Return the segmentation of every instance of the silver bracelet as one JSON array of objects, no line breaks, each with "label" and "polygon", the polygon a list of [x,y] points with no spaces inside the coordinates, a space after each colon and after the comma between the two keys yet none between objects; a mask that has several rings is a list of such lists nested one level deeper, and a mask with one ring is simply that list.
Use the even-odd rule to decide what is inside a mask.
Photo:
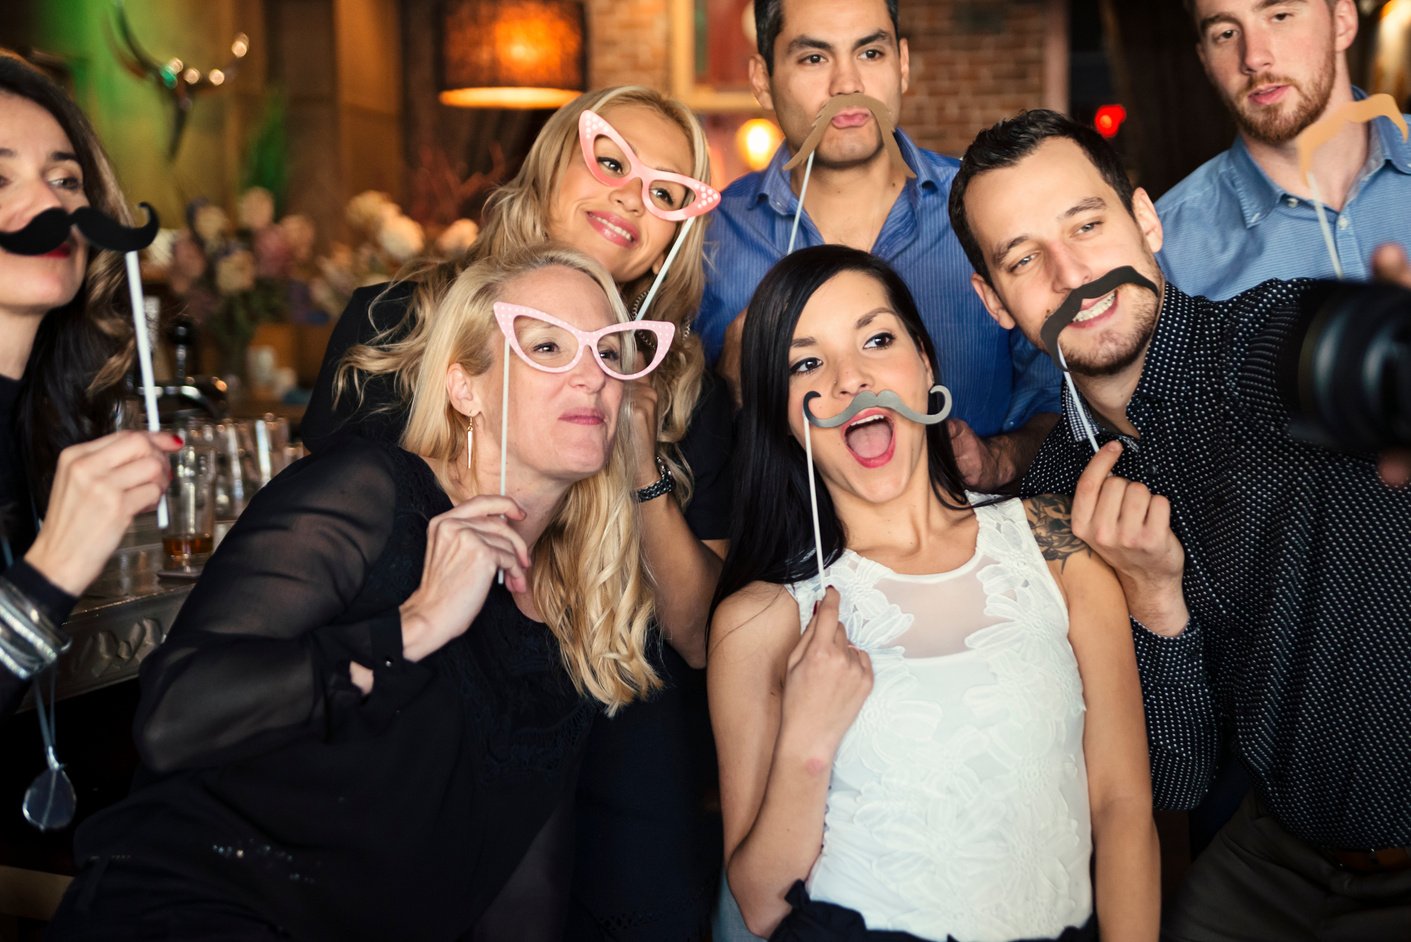
[{"label": "silver bracelet", "polygon": [[27,680],[53,663],[70,644],[70,639],[22,592],[7,580],[0,578],[0,665],[22,680]]}]

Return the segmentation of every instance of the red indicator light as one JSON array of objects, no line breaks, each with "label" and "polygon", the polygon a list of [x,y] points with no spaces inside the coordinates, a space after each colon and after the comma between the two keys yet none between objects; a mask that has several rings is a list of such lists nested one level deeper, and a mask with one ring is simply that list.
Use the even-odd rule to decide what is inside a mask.
[{"label": "red indicator light", "polygon": [[1105,138],[1110,139],[1115,137],[1127,117],[1127,110],[1120,104],[1110,104],[1098,107],[1094,119],[1094,128]]}]

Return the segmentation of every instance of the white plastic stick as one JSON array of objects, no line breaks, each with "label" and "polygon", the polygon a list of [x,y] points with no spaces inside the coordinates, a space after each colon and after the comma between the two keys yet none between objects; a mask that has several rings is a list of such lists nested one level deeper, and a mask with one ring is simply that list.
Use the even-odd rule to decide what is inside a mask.
[{"label": "white plastic stick", "polygon": [[821,533],[815,479],[815,472],[811,444],[811,424],[805,407],[803,422],[810,503],[820,590],[825,588],[824,558],[821,542]]},{"label": "white plastic stick", "polygon": [[1072,399],[1073,408],[1077,411],[1094,454],[1098,452],[1099,448],[1092,425],[1083,409],[1083,402],[1080,398],[1071,374],[1067,366],[1066,359],[1059,345],[1058,355],[1063,367],[1063,375]]},{"label": "white plastic stick", "polygon": [[[503,372],[501,434],[499,489],[500,496],[507,496],[507,453],[509,398],[509,360],[511,353],[509,338],[507,334],[504,341],[503,358]],[[497,575],[498,584],[504,585],[504,571],[500,570]]]},{"label": "white plastic stick", "polygon": [[634,316],[635,321],[644,318],[660,286],[663,282],[697,217],[689,217],[681,228],[674,243],[655,278],[641,306]]},{"label": "white plastic stick", "polygon": [[[143,390],[148,431],[159,431],[159,419],[150,341],[144,308],[138,252],[125,252],[126,270],[133,318],[137,357]],[[158,527],[165,528],[168,524],[168,513],[164,495],[157,504]]]},{"label": "white plastic stick", "polygon": [[801,186],[798,202],[798,206],[792,226],[786,254],[792,253],[804,208],[804,203],[816,151],[809,153],[805,166],[805,171]]},{"label": "white plastic stick", "polygon": [[1310,172],[1306,177],[1312,196],[1321,234],[1332,264],[1335,275],[1338,280],[1343,280],[1345,276],[1338,256],[1331,227],[1326,218],[1324,204],[1321,198],[1315,177]]}]

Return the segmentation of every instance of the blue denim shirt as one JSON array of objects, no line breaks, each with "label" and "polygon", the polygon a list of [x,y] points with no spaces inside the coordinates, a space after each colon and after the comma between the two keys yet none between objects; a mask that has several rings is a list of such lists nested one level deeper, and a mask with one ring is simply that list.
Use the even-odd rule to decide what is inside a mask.
[{"label": "blue denim shirt", "polygon": [[[1058,371],[1017,331],[1005,331],[987,314],[970,284],[971,267],[951,227],[947,207],[951,182],[960,164],[956,160],[917,148],[902,131],[896,134],[903,156],[917,177],[907,181],[889,214],[871,251],[891,264],[909,286],[938,353],[939,380],[951,390],[955,405],[954,415],[967,421],[981,437],[1011,430],[1025,423],[1035,412],[1058,412]],[[766,170],[740,178],[724,192],[721,206],[712,214],[706,246],[707,287],[696,325],[711,363],[719,357],[726,328],[745,307],[767,270],[785,254],[798,201],[783,166],[790,157],[786,146],[781,146]],[[824,243],[817,228],[805,212],[800,224],[796,249]]]},{"label": "blue denim shirt", "polygon": [[[1188,294],[1224,300],[1269,279],[1332,278],[1335,274],[1312,201],[1280,189],[1254,161],[1241,138],[1231,148],[1207,162],[1162,197],[1156,204],[1166,238],[1159,260],[1170,281]],[[1387,119],[1373,119],[1367,159],[1340,213],[1324,207],[1341,266],[1349,280],[1369,280],[1371,254],[1381,243],[1398,242],[1411,254],[1411,143],[1402,142],[1399,130]]]}]

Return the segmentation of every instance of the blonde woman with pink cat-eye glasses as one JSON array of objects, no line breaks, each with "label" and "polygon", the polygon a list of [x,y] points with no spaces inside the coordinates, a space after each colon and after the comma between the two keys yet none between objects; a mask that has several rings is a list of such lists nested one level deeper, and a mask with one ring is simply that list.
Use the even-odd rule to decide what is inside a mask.
[{"label": "blonde woman with pink cat-eye glasses", "polygon": [[595,258],[610,273],[630,314],[674,325],[675,335],[652,374],[626,384],[632,484],[661,644],[655,663],[666,687],[650,700],[597,723],[581,772],[576,817],[578,835],[569,938],[704,938],[719,870],[721,832],[713,798],[715,774],[702,671],[707,617],[725,550],[730,496],[731,409],[727,393],[705,370],[702,347],[691,328],[704,288],[703,245],[712,209],[719,205],[702,128],[686,106],[644,86],[623,86],[588,92],[551,115],[516,174],[488,198],[479,237],[463,259],[415,270],[399,281],[358,291],[334,332],[304,425],[304,441],[317,452],[343,430],[395,441],[406,427],[406,414],[392,381],[376,374],[355,387],[354,379],[401,343],[418,343],[454,275],[477,259],[554,239]]}]

